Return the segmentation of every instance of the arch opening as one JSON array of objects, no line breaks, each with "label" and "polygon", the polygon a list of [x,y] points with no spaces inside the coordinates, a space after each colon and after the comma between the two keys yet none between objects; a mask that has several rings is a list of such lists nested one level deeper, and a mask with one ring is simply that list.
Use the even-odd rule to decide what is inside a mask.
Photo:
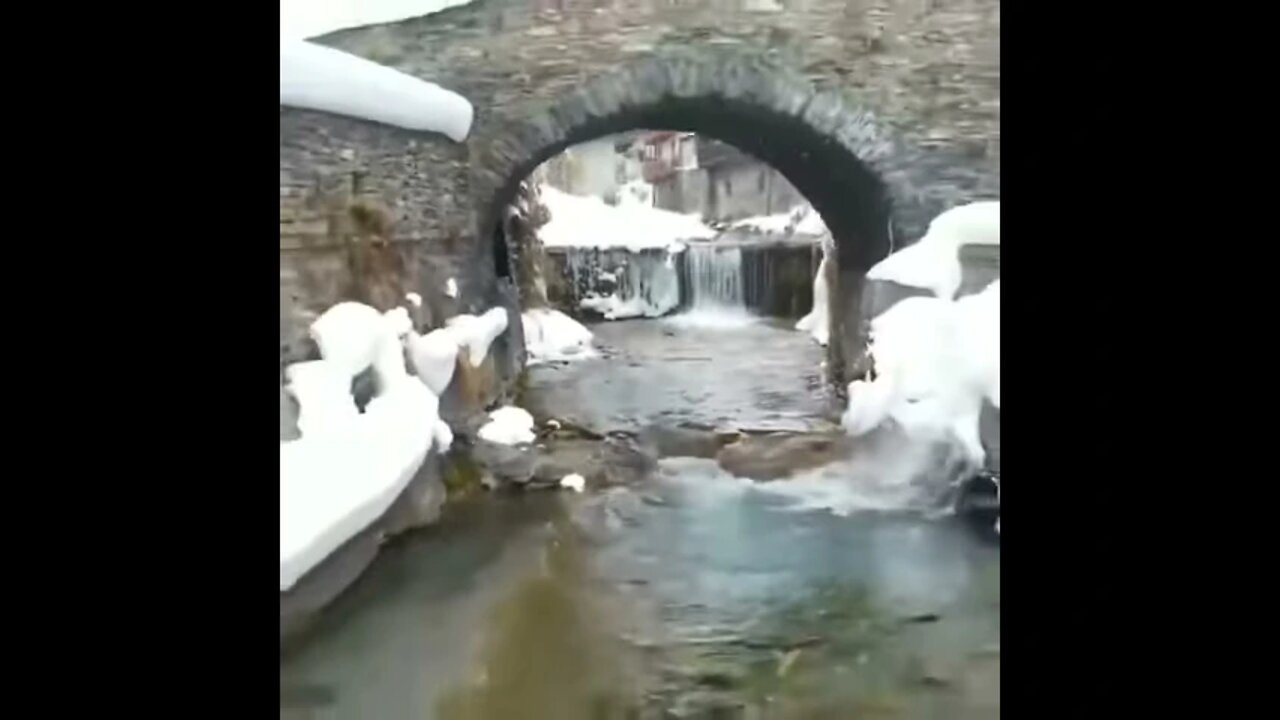
[{"label": "arch opening", "polygon": [[864,271],[888,254],[892,246],[892,199],[887,186],[878,173],[833,135],[825,133],[801,119],[756,103],[715,96],[666,99],[610,115],[589,118],[553,141],[538,146],[504,173],[501,184],[485,207],[484,226],[496,240],[495,259],[509,254],[501,216],[516,195],[519,185],[544,162],[575,145],[622,132],[657,129],[696,133],[732,145],[774,168],[800,192],[822,218],[833,236],[841,267]]}]

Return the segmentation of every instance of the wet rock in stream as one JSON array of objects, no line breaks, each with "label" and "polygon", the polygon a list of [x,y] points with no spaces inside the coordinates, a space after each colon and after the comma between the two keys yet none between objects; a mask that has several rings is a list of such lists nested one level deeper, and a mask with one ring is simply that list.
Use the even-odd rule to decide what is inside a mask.
[{"label": "wet rock in stream", "polygon": [[796,472],[821,467],[848,455],[853,447],[853,440],[842,434],[772,433],[764,435],[746,435],[736,442],[724,446],[716,456],[717,463],[725,470],[734,475],[760,481],[769,481],[788,477]]},{"label": "wet rock in stream", "polygon": [[655,449],[659,457],[689,457],[714,459],[724,446],[738,439],[738,434],[718,432],[712,427],[690,424],[684,424],[671,427],[652,424],[641,433],[641,438]]},{"label": "wet rock in stream", "polygon": [[533,484],[539,486],[555,486],[565,475],[576,473],[584,477],[588,486],[601,487],[638,484],[657,471],[657,452],[650,444],[626,434],[614,433],[601,440],[582,438],[550,438],[538,448],[532,471]]}]

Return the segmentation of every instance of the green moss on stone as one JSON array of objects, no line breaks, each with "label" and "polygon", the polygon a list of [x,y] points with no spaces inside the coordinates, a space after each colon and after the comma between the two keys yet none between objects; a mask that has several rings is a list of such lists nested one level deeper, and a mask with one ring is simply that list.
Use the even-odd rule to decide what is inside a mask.
[{"label": "green moss on stone", "polygon": [[470,496],[482,490],[481,473],[480,467],[467,452],[451,452],[445,457],[444,468],[442,475],[448,498],[452,500]]}]

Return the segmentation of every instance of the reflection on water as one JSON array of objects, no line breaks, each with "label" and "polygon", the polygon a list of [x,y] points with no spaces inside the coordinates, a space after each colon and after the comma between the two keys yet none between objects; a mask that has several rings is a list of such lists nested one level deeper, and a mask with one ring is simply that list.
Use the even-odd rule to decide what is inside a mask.
[{"label": "reflection on water", "polygon": [[999,549],[981,542],[954,523],[883,514],[856,514],[843,518],[823,512],[797,512],[778,498],[716,472],[711,464],[666,461],[662,478],[645,487],[581,495],[551,493],[479,503],[465,523],[397,548],[367,576],[325,630],[281,669],[296,689],[328,684],[335,694],[330,704],[302,717],[562,718],[733,717],[804,718],[865,716],[912,718],[997,718],[999,685]]},{"label": "reflection on water", "polygon": [[622,711],[634,702],[626,689],[628,675],[622,671],[623,660],[606,633],[599,632],[604,619],[597,616],[585,591],[583,549],[563,524],[559,524],[545,547],[539,568],[495,608],[485,627],[485,641],[476,672],[464,684],[448,693],[439,704],[439,717],[448,720],[486,720],[492,718],[546,717],[566,720],[623,717]]},{"label": "reflection on water", "polygon": [[[574,493],[491,494],[450,505],[440,525],[393,543],[281,667],[281,716],[291,718],[593,719],[598,718],[998,718],[1000,549],[958,523],[885,509],[903,507],[891,477],[895,467],[862,445],[853,458],[761,485],[728,475],[711,459],[662,459],[657,476],[641,485]],[[727,328],[658,320],[602,324],[593,328],[606,351],[604,359],[532,370],[527,397],[534,408],[593,427],[638,427],[675,418],[712,425],[759,426],[815,423],[826,407],[817,368],[822,352],[803,335],[763,321]]]}]

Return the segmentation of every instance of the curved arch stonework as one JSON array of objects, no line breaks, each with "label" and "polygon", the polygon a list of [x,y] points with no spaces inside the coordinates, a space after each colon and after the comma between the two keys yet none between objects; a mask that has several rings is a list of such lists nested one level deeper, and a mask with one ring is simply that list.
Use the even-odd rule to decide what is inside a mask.
[{"label": "curved arch stonework", "polygon": [[[494,210],[533,165],[566,145],[615,131],[641,127],[695,130],[726,140],[773,164],[822,212],[839,244],[841,308],[833,308],[840,355],[856,359],[861,343],[857,318],[863,269],[887,252],[891,232],[898,245],[920,237],[929,218],[948,205],[999,194],[999,0],[706,0],[606,2],[602,0],[479,0],[428,16],[334,33],[316,41],[387,65],[463,94],[476,108],[473,130],[465,143],[344,118],[281,108],[282,363],[297,359],[309,316],[343,296],[340,240],[345,222],[334,209],[360,199],[386,209],[405,273],[398,284],[418,291],[436,316],[516,301],[494,271]],[[448,299],[441,291],[447,277],[456,277],[461,296]]]},{"label": "curved arch stonework", "polygon": [[539,164],[568,146],[617,131],[650,128],[696,131],[736,145],[776,167],[815,205],[833,231],[842,263],[864,270],[889,253],[889,224],[895,198],[906,194],[885,181],[895,147],[870,113],[836,90],[819,91],[802,77],[762,53],[714,48],[663,52],[599,76],[558,97],[517,106],[492,119],[472,161],[474,202],[481,237],[489,237],[489,228],[519,182]]}]

